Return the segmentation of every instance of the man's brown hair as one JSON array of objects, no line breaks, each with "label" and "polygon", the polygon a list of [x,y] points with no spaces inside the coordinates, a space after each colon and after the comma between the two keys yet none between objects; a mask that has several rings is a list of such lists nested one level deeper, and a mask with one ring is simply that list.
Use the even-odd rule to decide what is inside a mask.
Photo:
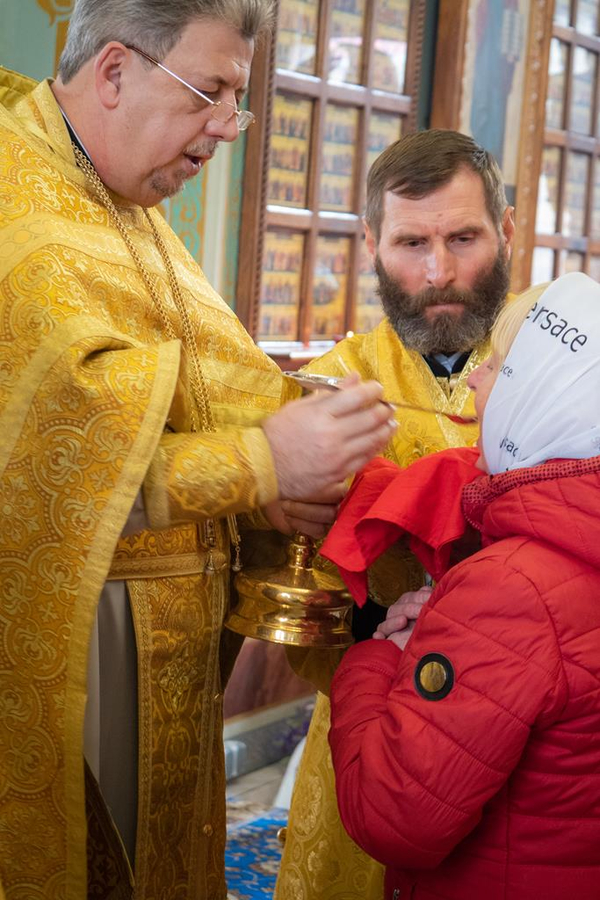
[{"label": "man's brown hair", "polygon": [[380,238],[383,215],[384,194],[389,191],[410,199],[421,199],[449,183],[461,168],[468,169],[481,177],[487,210],[499,233],[507,203],[501,171],[494,157],[467,135],[451,130],[432,129],[406,135],[385,149],[374,162],[368,174],[365,220],[378,244]]}]

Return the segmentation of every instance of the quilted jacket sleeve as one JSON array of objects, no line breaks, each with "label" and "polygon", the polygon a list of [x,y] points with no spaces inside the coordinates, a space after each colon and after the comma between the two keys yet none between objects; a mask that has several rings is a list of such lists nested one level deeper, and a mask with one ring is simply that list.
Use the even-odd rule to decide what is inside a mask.
[{"label": "quilted jacket sleeve", "polygon": [[[370,855],[393,868],[434,868],[478,824],[484,804],[502,787],[519,760],[532,730],[553,721],[566,699],[566,687],[559,650],[545,605],[531,582],[492,548],[453,569],[438,585],[404,652],[388,641],[368,641],[349,649],[335,676],[332,687],[332,725],[330,736],[340,813],[348,833]],[[417,690],[415,674],[419,662],[430,653],[440,654],[450,662],[454,681],[450,692],[442,699],[427,699]]]}]

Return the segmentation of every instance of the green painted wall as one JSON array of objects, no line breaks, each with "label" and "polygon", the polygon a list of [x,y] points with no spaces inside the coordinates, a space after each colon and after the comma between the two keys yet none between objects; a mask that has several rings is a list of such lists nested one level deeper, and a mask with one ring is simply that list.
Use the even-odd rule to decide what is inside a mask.
[{"label": "green painted wall", "polygon": [[0,0],[0,62],[5,66],[37,79],[41,79],[53,72],[56,44],[58,17],[49,4],[34,2],[34,0]]},{"label": "green painted wall", "polygon": [[[186,185],[180,195],[165,202],[163,208],[165,215],[190,252],[203,268],[211,282],[229,304],[235,308],[235,289],[237,274],[240,221],[241,187],[245,141],[240,137],[234,145],[220,145],[215,157],[200,176]],[[0,0],[0,64],[39,80],[55,73],[57,54],[64,41],[64,36],[73,4],[72,0]]]}]

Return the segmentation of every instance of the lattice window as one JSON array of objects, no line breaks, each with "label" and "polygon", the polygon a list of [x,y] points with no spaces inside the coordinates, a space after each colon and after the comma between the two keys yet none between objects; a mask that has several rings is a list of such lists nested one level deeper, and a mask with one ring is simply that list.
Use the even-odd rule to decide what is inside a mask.
[{"label": "lattice window", "polygon": [[584,271],[600,281],[600,0],[556,0],[550,45],[542,155],[538,187],[534,245],[532,261],[532,282],[542,282],[569,271]]}]

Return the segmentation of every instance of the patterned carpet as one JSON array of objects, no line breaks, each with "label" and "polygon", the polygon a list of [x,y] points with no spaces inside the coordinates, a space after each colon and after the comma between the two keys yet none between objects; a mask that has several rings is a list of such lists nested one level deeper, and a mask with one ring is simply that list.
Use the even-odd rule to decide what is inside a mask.
[{"label": "patterned carpet", "polygon": [[257,818],[231,825],[228,830],[225,858],[229,900],[264,900],[272,897],[282,853],[282,846],[277,837],[278,830],[287,824],[288,810],[273,809]]}]

